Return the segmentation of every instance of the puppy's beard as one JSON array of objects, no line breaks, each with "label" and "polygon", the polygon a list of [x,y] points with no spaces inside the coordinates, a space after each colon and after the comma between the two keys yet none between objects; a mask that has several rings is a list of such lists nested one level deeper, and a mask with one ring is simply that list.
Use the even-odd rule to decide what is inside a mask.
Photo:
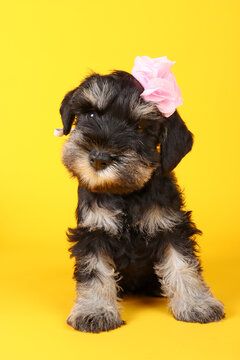
[{"label": "puppy's beard", "polygon": [[84,144],[84,140],[82,134],[78,131],[73,131],[70,137],[65,144],[63,148],[62,160],[64,164],[71,173],[78,178],[80,185],[85,187],[94,192],[105,192],[122,194],[132,192],[132,191],[141,189],[144,185],[151,177],[152,173],[156,169],[148,162],[140,157],[137,153],[132,150],[118,156],[118,160],[114,162],[105,169],[96,172],[89,162],[89,153],[80,146]]},{"label": "puppy's beard", "polygon": [[89,188],[93,191],[97,187],[108,187],[117,182],[117,173],[114,166],[110,165],[105,169],[99,171],[95,171],[92,167],[89,162],[89,153],[81,152],[80,156],[74,160],[73,165],[73,171],[77,176],[81,183]]},{"label": "puppy's beard", "polygon": [[152,174],[156,167],[152,166],[149,162],[141,158],[136,152],[132,151],[128,151],[121,156],[118,164],[117,165],[117,172],[122,184],[127,188],[131,189],[131,191],[141,189],[147,181],[151,178]]}]

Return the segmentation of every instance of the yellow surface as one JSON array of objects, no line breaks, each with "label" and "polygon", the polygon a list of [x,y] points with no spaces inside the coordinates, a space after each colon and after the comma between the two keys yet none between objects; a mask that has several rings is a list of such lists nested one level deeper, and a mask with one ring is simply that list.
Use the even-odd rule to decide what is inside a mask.
[{"label": "yellow surface", "polygon": [[[239,1],[204,0],[142,1],[80,1],[67,0],[15,1],[2,1],[0,26],[2,31],[1,54],[1,126],[0,156],[1,170],[1,254],[0,265],[1,287],[1,316],[0,359],[145,359],[239,359],[240,291],[239,272],[239,134],[240,130],[239,97]],[[179,111],[196,137],[194,149],[179,166],[176,172],[180,183],[185,189],[187,207],[194,211],[194,219],[205,234],[199,239],[205,276],[215,295],[225,303],[227,316],[223,322],[204,325],[178,322],[167,312],[166,299],[129,298],[123,302],[123,316],[128,325],[111,332],[98,335],[78,333],[64,323],[74,299],[74,284],[71,279],[73,262],[68,258],[65,230],[75,224],[74,215],[77,185],[69,176],[60,161],[60,150],[64,140],[53,136],[54,127],[61,127],[58,109],[64,93],[76,86],[91,69],[104,73],[114,68],[130,71],[137,55],[156,57],[166,55],[176,62],[174,72],[183,94],[184,104]]]}]

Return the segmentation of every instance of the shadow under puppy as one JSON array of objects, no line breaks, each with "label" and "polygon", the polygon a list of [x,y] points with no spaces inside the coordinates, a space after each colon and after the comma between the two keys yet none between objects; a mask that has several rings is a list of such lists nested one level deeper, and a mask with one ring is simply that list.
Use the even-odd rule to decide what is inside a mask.
[{"label": "shadow under puppy", "polygon": [[155,104],[144,100],[141,96],[144,87],[130,73],[115,70],[112,74],[102,76],[95,74],[85,79],[79,87],[69,92],[63,100],[60,111],[62,118],[64,135],[68,135],[73,124],[75,125],[63,148],[62,161],[73,176],[77,177],[79,184],[78,190],[77,227],[69,230],[68,236],[73,245],[70,250],[72,256],[76,258],[74,277],[77,283],[76,287],[77,295],[76,302],[66,322],[77,330],[96,333],[116,328],[123,324],[119,311],[118,297],[121,292],[137,292],[156,295],[161,293],[169,299],[169,305],[172,313],[177,320],[205,323],[221,320],[224,316],[223,304],[215,298],[202,278],[200,265],[196,253],[195,235],[200,233],[191,220],[190,212],[183,210],[183,201],[172,171],[184,156],[192,149],[193,137],[176,110],[169,118],[164,117]]}]

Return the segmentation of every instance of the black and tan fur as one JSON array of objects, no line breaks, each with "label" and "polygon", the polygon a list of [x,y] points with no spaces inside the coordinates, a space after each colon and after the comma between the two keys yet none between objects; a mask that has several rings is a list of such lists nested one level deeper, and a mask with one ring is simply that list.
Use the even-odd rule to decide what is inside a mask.
[{"label": "black and tan fur", "polygon": [[68,238],[72,242],[71,255],[76,258],[74,277],[77,282],[77,301],[66,322],[78,330],[88,332],[102,332],[119,327],[123,322],[120,316],[117,297],[128,292],[137,292],[151,295],[162,294],[169,298],[170,309],[177,320],[205,323],[219,320],[224,317],[223,305],[212,294],[202,278],[199,261],[196,255],[195,235],[200,233],[191,219],[191,213],[183,209],[183,200],[172,171],[186,154],[192,149],[193,137],[176,110],[168,119],[164,117],[154,104],[146,102],[139,96],[144,89],[130,73],[116,71],[109,75],[102,76],[94,74],[84,80],[79,87],[71,91],[65,96],[60,110],[64,127],[63,131],[66,136],[75,125],[63,148],[62,161],[73,176],[77,177],[79,184],[78,190],[77,227],[68,231]]}]

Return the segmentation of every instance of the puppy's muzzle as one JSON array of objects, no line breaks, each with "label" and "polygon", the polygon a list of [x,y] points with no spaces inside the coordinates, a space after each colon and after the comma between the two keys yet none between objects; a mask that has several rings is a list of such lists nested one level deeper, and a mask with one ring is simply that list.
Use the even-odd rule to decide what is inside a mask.
[{"label": "puppy's muzzle", "polygon": [[92,150],[89,155],[89,161],[92,167],[96,170],[102,170],[106,168],[112,163],[112,159],[110,155],[106,153],[101,152],[97,150]]}]

